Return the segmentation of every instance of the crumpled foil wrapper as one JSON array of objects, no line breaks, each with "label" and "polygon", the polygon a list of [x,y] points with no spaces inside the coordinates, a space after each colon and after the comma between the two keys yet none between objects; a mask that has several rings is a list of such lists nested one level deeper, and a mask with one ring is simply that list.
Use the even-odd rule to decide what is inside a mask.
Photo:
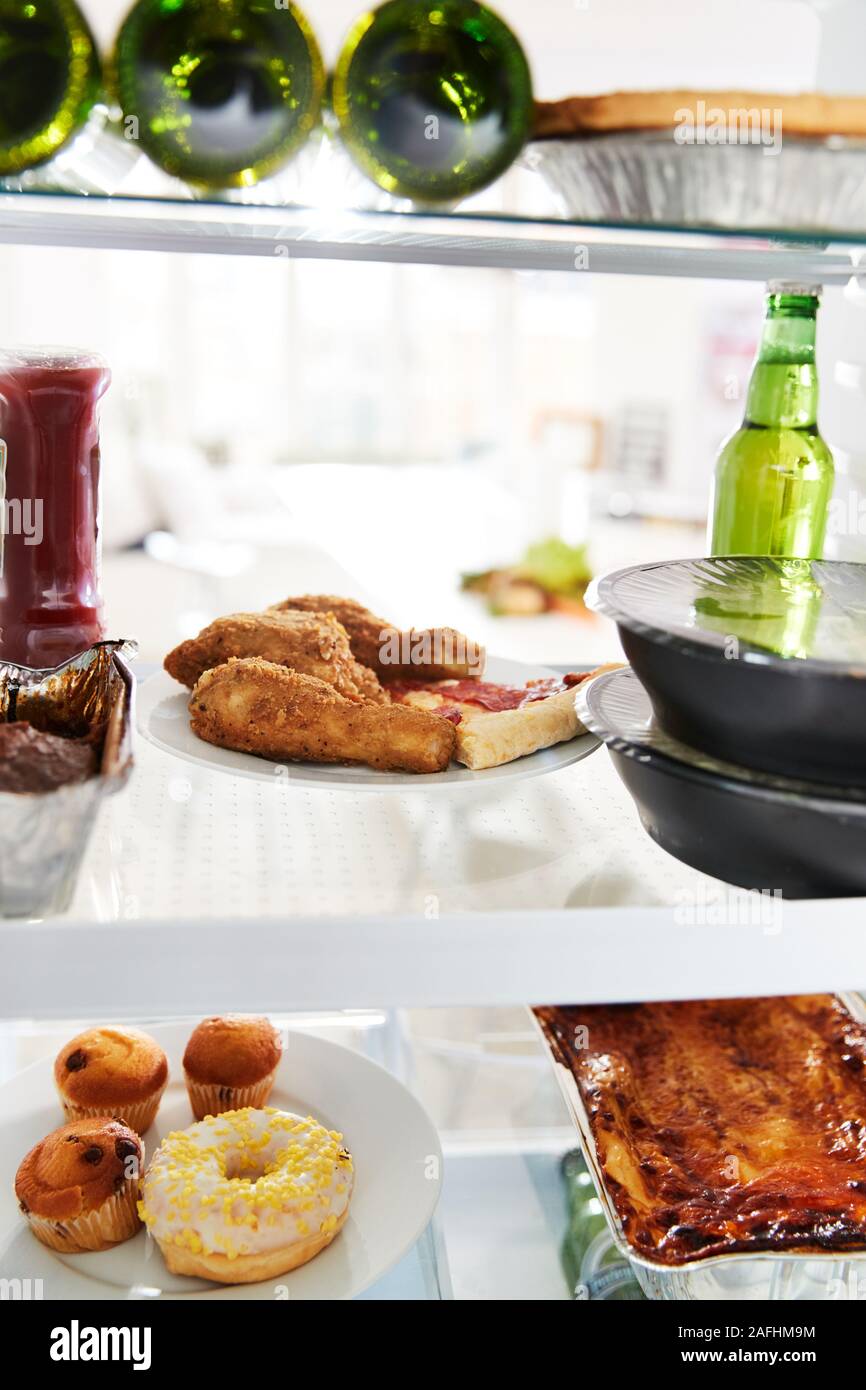
[{"label": "crumpled foil wrapper", "polygon": [[134,681],[123,657],[135,654],[135,644],[124,641],[101,642],[56,668],[38,670],[0,662],[0,723],[23,719],[42,731],[80,738],[104,726],[105,731],[99,773],[85,781],[42,792],[0,792],[0,917],[40,917],[64,911],[69,905],[93,825],[103,797],[123,787],[131,771]]},{"label": "crumpled foil wrapper", "polygon": [[778,151],[758,144],[677,144],[671,132],[616,133],[587,137],[533,141],[524,151],[523,162],[543,176],[568,218],[582,221],[777,233],[809,233],[821,238],[866,232],[866,141],[836,136],[821,140],[785,137]]}]

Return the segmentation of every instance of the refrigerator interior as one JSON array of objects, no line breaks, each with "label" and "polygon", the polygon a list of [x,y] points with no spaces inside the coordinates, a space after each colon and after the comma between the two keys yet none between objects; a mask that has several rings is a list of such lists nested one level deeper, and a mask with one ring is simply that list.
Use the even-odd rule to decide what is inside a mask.
[{"label": "refrigerator interior", "polygon": [[[257,611],[293,593],[350,594],[402,626],[453,625],[499,656],[565,672],[622,659],[614,625],[586,611],[500,616],[460,585],[465,574],[516,564],[529,546],[555,536],[585,549],[591,571],[704,554],[710,474],[721,440],[738,426],[760,326],[763,282],[778,272],[824,283],[818,340],[822,430],[838,461],[827,557],[866,561],[866,303],[856,243],[569,226],[529,168],[520,167],[451,214],[385,209],[338,164],[306,167],[313,212],[185,198],[141,160],[125,174],[116,200],[0,190],[0,293],[8,342],[82,344],[106,356],[113,376],[102,410],[103,582],[109,635],[136,640],[140,696],[172,647],[223,613]],[[440,1208],[418,1245],[362,1297],[388,1301],[571,1299],[562,1253],[569,1217],[560,1161],[577,1141],[527,1004],[567,998],[604,1002],[857,989],[866,985],[860,901],[785,902],[776,916],[754,916],[741,892],[675,861],[649,838],[604,749],[558,773],[467,790],[356,792],[234,777],[175,758],[138,736],[131,786],[101,809],[69,911],[60,919],[0,922],[10,967],[0,972],[0,1085],[95,1021],[149,1024],[223,1011],[257,1011],[360,1052],[394,1073],[425,1105],[441,1137],[446,1169]],[[642,0],[500,2],[531,55],[538,96],[645,86],[860,90],[866,6],[774,0],[666,4],[647,27]],[[334,0],[315,19],[329,62],[358,5]],[[110,41],[126,0],[91,0],[88,11],[100,41]],[[588,274],[575,262],[575,244],[588,249]]]}]

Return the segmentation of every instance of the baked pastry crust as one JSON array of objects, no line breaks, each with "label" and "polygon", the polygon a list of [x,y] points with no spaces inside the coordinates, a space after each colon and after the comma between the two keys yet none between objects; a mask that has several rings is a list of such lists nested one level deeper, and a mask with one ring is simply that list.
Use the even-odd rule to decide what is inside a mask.
[{"label": "baked pastry crust", "polygon": [[732,90],[706,91],[682,89],[647,91],[620,91],[590,96],[574,96],[551,102],[536,102],[534,132],[535,139],[591,136],[597,134],[630,131],[671,129],[682,123],[682,111],[695,111],[701,101],[707,109],[719,108],[726,112],[760,110],[780,112],[780,127],[783,134],[820,138],[836,135],[866,138],[866,96],[828,96],[817,93],[790,95]]},{"label": "baked pastry crust", "polygon": [[478,770],[500,766],[537,751],[571,739],[584,730],[575,713],[574,689],[569,689],[517,709],[473,714],[464,717],[457,727],[456,759],[471,769]]},{"label": "baked pastry crust", "polygon": [[[567,687],[538,698],[532,698],[532,684],[525,689],[525,702],[515,708],[487,709],[472,703],[471,680],[453,687],[446,682],[420,686],[393,687],[392,697],[415,708],[441,710],[444,718],[455,716],[456,744],[454,758],[472,770],[483,770],[506,764],[540,750],[569,740],[586,731],[577,716],[574,705],[576,687],[612,666],[605,665],[589,673],[564,677]],[[479,690],[496,691],[500,686],[480,685]]]}]

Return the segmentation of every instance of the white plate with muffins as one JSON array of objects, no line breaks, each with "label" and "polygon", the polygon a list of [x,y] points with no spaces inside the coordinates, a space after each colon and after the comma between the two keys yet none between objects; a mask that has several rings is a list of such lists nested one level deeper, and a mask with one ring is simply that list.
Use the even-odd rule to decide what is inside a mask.
[{"label": "white plate with muffins", "polygon": [[345,1299],[359,1294],[396,1264],[422,1234],[435,1209],[441,1186],[442,1157],[437,1132],[419,1103],[391,1074],[358,1053],[299,1030],[281,1035],[265,1018],[228,1014],[192,1024],[163,1024],[146,1033],[125,1026],[95,1027],[70,1040],[54,1058],[37,1063],[0,1088],[0,1163],[7,1176],[0,1188],[0,1278],[38,1279],[45,1299]]}]

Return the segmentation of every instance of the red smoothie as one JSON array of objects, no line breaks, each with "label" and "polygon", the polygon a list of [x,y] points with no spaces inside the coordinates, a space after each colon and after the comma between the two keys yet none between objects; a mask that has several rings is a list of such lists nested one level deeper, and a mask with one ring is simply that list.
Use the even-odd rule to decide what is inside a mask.
[{"label": "red smoothie", "polygon": [[0,545],[0,660],[35,667],[55,666],[89,647],[104,636],[100,587],[100,522],[99,499],[100,465],[98,403],[110,382],[110,370],[96,354],[66,349],[24,349],[0,352],[0,439],[5,442],[5,484],[0,491]]}]

